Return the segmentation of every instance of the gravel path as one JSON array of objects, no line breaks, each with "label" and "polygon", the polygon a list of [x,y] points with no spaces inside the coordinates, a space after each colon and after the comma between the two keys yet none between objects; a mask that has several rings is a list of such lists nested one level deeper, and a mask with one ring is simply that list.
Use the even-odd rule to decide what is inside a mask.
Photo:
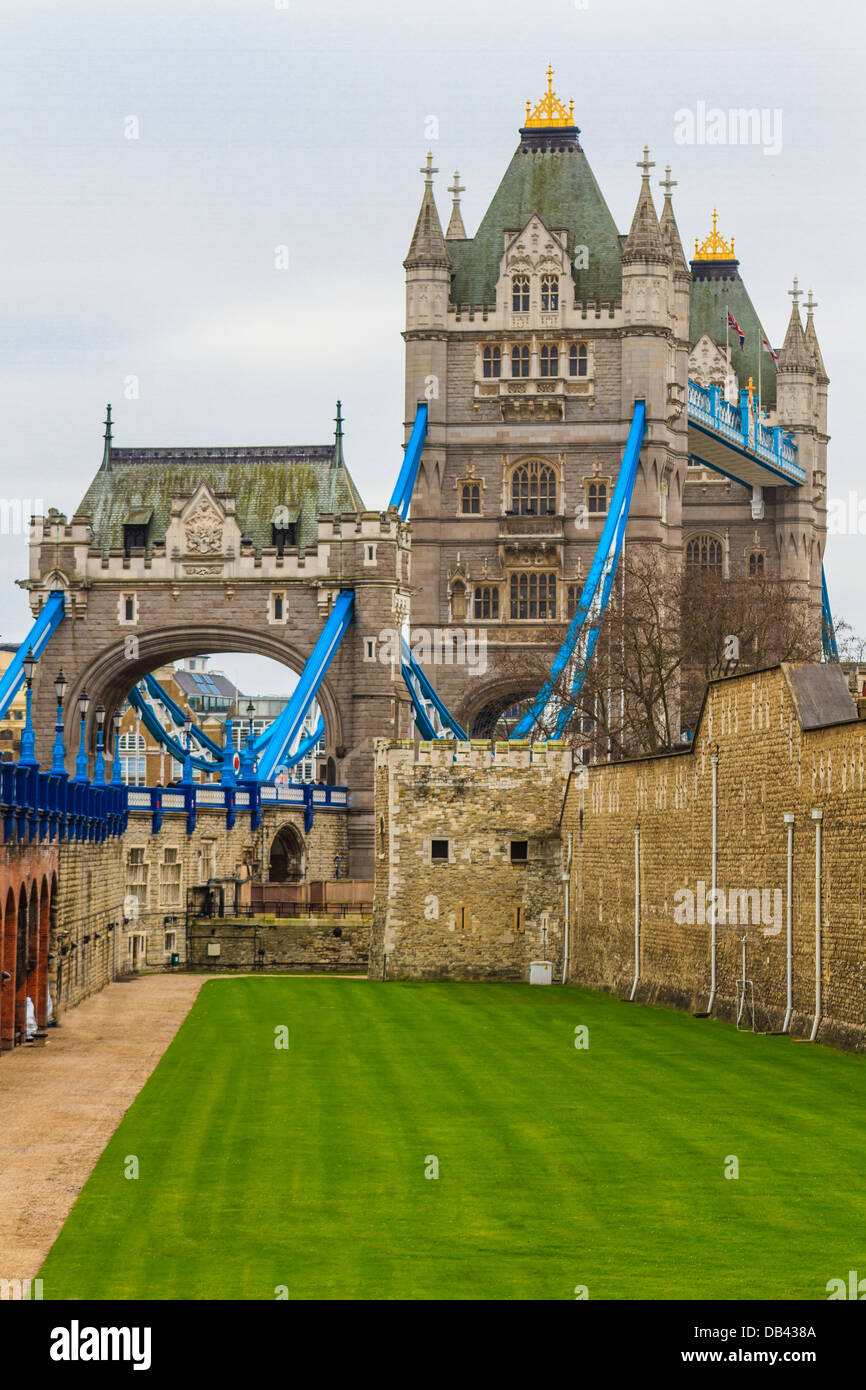
[{"label": "gravel path", "polygon": [[34,1278],[80,1192],[115,1129],[155,1067],[191,1007],[206,976],[156,974],[113,983],[64,1015],[62,1027],[49,1029],[45,1046],[20,1047],[0,1056],[0,1278]]}]

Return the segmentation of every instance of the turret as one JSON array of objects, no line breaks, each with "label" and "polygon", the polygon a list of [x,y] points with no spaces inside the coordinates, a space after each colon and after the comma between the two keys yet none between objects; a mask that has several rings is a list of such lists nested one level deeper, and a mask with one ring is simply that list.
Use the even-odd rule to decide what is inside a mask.
[{"label": "turret", "polygon": [[659,332],[671,329],[669,297],[671,279],[671,254],[662,236],[650,189],[650,171],[654,166],[645,147],[643,160],[637,162],[642,174],[641,188],[631,226],[622,254],[623,280],[622,293],[625,330],[623,341],[622,403],[624,417],[630,415],[634,399],[641,396],[647,401],[648,418],[667,418],[667,385],[670,374],[670,342]]},{"label": "turret", "polygon": [[437,171],[432,164],[432,154],[428,153],[425,167],[421,169],[425,180],[421,206],[409,250],[403,265],[406,271],[406,339],[407,343],[406,408],[405,412],[407,427],[411,427],[417,400],[428,400],[430,423],[447,419],[446,378],[447,354],[445,336],[451,264],[433,193],[432,178]]}]

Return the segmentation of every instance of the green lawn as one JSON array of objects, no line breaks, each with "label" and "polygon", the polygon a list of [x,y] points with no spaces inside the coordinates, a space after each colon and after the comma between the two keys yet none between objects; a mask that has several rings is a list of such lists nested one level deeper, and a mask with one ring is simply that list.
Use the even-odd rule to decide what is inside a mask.
[{"label": "green lawn", "polygon": [[[569,1299],[585,1284],[591,1299],[826,1298],[826,1281],[866,1267],[866,1059],[779,1038],[738,1033],[730,1026],[570,988],[511,985],[375,983],[354,978],[264,978],[208,981],[180,1032],[111,1140],[41,1270],[46,1298],[273,1299],[279,1285],[294,1299],[460,1298]],[[574,1048],[575,1025],[589,1027],[589,1048]],[[289,1050],[274,1048],[275,1028],[290,1029]],[[139,1159],[139,1179],[123,1176],[129,1155]],[[729,1155],[739,1159],[739,1179],[723,1176]],[[424,1177],[430,1155],[438,1158],[439,1179]]]}]

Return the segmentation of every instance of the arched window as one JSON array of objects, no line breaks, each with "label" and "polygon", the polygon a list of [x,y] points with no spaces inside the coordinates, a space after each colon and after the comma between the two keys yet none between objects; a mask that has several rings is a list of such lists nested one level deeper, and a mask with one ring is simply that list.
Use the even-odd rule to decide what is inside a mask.
[{"label": "arched window", "polygon": [[541,312],[550,312],[557,311],[559,306],[559,277],[554,275],[544,275],[541,279]]},{"label": "arched window", "polygon": [[554,573],[528,573],[512,574],[510,581],[510,615],[512,620],[547,620],[556,618],[556,578]]},{"label": "arched window", "polygon": [[543,345],[540,351],[540,375],[543,377],[557,377],[559,368],[559,351],[557,346]]},{"label": "arched window", "polygon": [[483,376],[486,378],[499,378],[501,374],[501,348],[498,346],[485,346],[483,350]]},{"label": "arched window", "polygon": [[511,359],[512,378],[525,378],[529,376],[530,360],[530,351],[528,345],[517,345],[512,348]]},{"label": "arched window", "polygon": [[587,488],[588,508],[589,513],[603,514],[607,512],[607,483],[602,481],[590,481]]},{"label": "arched window", "polygon": [[147,769],[146,762],[146,754],[147,744],[144,736],[133,732],[129,732],[120,735],[117,741],[117,754],[120,758],[120,769],[121,777],[124,783],[137,782],[139,778],[144,781]]},{"label": "arched window", "polygon": [[519,515],[550,515],[556,513],[557,497],[556,476],[553,468],[538,461],[532,461],[527,464],[520,464],[513,470],[511,483],[512,495],[512,511]]},{"label": "arched window", "polygon": [[708,534],[703,534],[691,538],[686,545],[685,562],[686,571],[692,574],[711,575],[721,577],[723,573],[723,551],[722,542],[717,538]]},{"label": "arched window", "polygon": [[499,616],[499,589],[495,586],[481,586],[474,589],[474,617],[477,619],[498,620]]},{"label": "arched window", "polygon": [[588,352],[586,343],[572,344],[569,350],[569,374],[572,378],[576,376],[585,377],[588,371]]},{"label": "arched window", "polygon": [[530,300],[530,284],[528,275],[515,275],[512,280],[512,308],[514,312],[528,312]]},{"label": "arched window", "polygon": [[580,591],[580,587],[575,584],[569,584],[567,588],[567,617],[570,621],[574,617],[579,599]]},{"label": "arched window", "polygon": [[748,558],[748,574],[750,578],[763,578],[765,573],[765,557],[763,552],[750,552]]},{"label": "arched window", "polygon": [[466,484],[461,487],[461,512],[464,514],[480,514],[480,484]]}]

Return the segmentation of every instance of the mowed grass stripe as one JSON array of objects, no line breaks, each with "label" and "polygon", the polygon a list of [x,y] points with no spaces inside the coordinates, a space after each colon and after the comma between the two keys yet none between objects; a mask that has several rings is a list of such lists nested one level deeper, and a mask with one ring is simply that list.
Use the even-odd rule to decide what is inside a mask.
[{"label": "mowed grass stripe", "polygon": [[[864,1195],[866,1060],[825,1049],[739,1032],[726,1025],[570,988],[533,989],[519,985],[381,983],[335,978],[242,978],[210,982],[98,1163],[41,1271],[46,1298],[271,1298],[284,1285],[292,1298],[570,1298],[576,1284],[588,1285],[591,1298],[822,1298],[829,1279],[866,1266],[866,1199]],[[739,1180],[723,1178],[728,1154],[740,1160]],[[138,1181],[123,1177],[128,1154],[140,1161]],[[275,1028],[290,1029],[289,1050],[274,1048]],[[574,1049],[576,1025],[589,1028],[588,1049]],[[439,1160],[438,1180],[424,1178],[428,1155]]]}]

